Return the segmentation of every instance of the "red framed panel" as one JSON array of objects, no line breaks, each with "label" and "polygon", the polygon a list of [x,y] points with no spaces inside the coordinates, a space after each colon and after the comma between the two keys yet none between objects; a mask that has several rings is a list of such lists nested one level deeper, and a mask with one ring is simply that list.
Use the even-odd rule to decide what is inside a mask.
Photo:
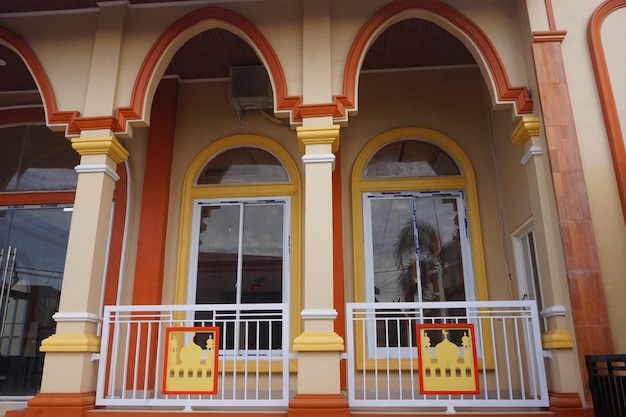
[{"label": "red framed panel", "polygon": [[[165,358],[163,372],[163,393],[168,394],[217,394],[219,327],[167,327],[166,332],[166,341]],[[199,332],[202,337],[206,336],[204,349],[194,341]]]},{"label": "red framed panel", "polygon": [[474,327],[472,323],[450,324],[416,324],[416,333],[418,352],[419,372],[420,394],[479,394],[480,390],[479,383]]}]

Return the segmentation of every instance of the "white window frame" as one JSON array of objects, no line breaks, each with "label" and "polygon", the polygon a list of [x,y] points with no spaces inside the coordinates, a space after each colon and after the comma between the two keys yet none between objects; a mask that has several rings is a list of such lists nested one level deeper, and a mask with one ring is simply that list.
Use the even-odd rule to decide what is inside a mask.
[{"label": "white window frame", "polygon": [[[197,276],[198,250],[200,229],[196,226],[200,223],[201,208],[207,206],[241,206],[257,204],[266,204],[283,205],[283,246],[282,285],[282,303],[289,303],[290,298],[291,266],[290,254],[291,214],[291,199],[287,196],[269,196],[271,197],[240,198],[226,199],[222,198],[210,199],[202,198],[193,200],[192,227],[189,254],[189,263],[187,297],[187,304],[196,304]],[[237,277],[237,302],[233,304],[222,304],[226,306],[250,305],[250,303],[240,303],[242,284],[242,271],[238,266]],[[220,355],[232,356],[236,354],[243,355],[238,347],[224,351],[220,349]],[[189,322],[194,320],[194,312],[189,311],[186,318]],[[282,350],[272,350],[272,355],[281,354]],[[244,229],[240,229],[240,240]]]},{"label": "white window frame", "polygon": [[[371,217],[371,201],[380,198],[422,198],[426,199],[441,198],[453,198],[457,199],[458,221],[460,230],[459,235],[461,246],[461,253],[463,264],[464,284],[466,301],[476,301],[475,281],[471,247],[467,217],[467,207],[464,190],[434,190],[430,191],[368,192],[362,192],[364,244],[365,302],[375,303],[374,276],[374,262]],[[367,337],[367,351],[368,357],[397,357],[406,358],[414,356],[414,347],[401,347],[389,349],[375,347],[375,337]],[[418,257],[417,277],[416,282],[418,286],[418,298],[422,301],[422,294],[419,263]],[[367,334],[376,335],[375,322],[370,320],[367,325]]]},{"label": "white window frame", "polygon": [[[520,299],[533,299],[537,301],[540,313],[545,305],[543,295],[541,273],[538,261],[538,256],[535,231],[532,217],[526,221],[512,233],[512,241],[518,287]],[[528,239],[531,235],[534,248],[535,257],[534,261],[536,265],[528,265],[532,261]],[[542,317],[541,325],[543,332],[547,327],[546,318]],[[533,267],[536,272],[536,277],[533,273]]]}]

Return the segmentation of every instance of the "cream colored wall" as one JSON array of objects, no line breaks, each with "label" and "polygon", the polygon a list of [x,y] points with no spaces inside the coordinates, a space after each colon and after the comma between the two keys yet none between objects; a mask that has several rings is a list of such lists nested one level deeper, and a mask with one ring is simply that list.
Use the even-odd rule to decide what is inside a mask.
[{"label": "cream colored wall", "polygon": [[[602,1],[598,0],[581,2],[574,9],[567,0],[554,1],[556,23],[559,29],[566,29],[568,33],[562,45],[563,55],[572,103],[588,194],[594,230],[598,251],[615,351],[621,353],[626,351],[626,335],[622,330],[621,322],[626,312],[626,301],[622,295],[626,289],[626,259],[623,255],[626,251],[626,231],[621,208],[617,195],[617,190],[614,171],[593,70],[591,63],[587,38],[587,27],[592,14]],[[608,17],[603,26],[602,32],[604,48],[607,53],[607,61],[610,66],[611,81],[615,92],[626,91],[626,83],[623,76],[626,66],[623,56],[623,40],[626,35],[626,28],[623,24],[626,13],[626,9],[621,9]],[[626,123],[625,95],[618,94],[617,104],[621,106],[622,131]]]},{"label": "cream colored wall", "polygon": [[[10,15],[0,16],[0,25],[14,32],[28,43],[39,59],[55,92],[59,111],[76,110],[84,115],[90,71],[93,60],[94,42],[99,13],[96,8],[83,11],[72,11],[54,15]],[[277,54],[286,77],[289,95],[301,95],[303,91],[302,82],[303,49],[302,40],[302,2],[283,0],[270,0],[261,2],[229,3],[228,8],[248,19],[260,30],[269,41]],[[119,52],[119,69],[115,94],[115,107],[128,106],[139,69],[150,48],[167,27],[177,20],[200,6],[181,5],[173,2],[157,7],[129,7],[125,14],[121,48]],[[526,85],[526,79],[522,60],[522,47],[515,22],[517,18],[515,2],[495,2],[488,0],[477,0],[470,3],[459,1],[449,2],[472,19],[483,26],[483,30],[492,38],[508,71],[513,85]],[[372,15],[390,2],[390,0],[344,1],[335,0],[330,3],[332,55],[332,94],[343,94],[343,74],[346,57],[358,31]],[[170,51],[165,62],[175,52],[175,48]],[[97,82],[91,88],[97,89]]]},{"label": "cream colored wall", "polygon": [[82,110],[84,106],[92,55],[92,51],[95,34],[94,29],[97,23],[97,12],[84,12],[77,14],[38,15],[23,16],[0,15],[0,26],[12,32],[25,42],[34,52],[44,69],[56,96],[58,108],[64,110]]},{"label": "cream colored wall", "polygon": [[265,136],[275,141],[287,150],[302,172],[301,156],[296,135],[292,129],[268,118],[258,112],[246,112],[244,122],[240,124],[234,110],[228,106],[228,83],[223,82],[184,83],[179,86],[178,114],[175,137],[172,172],[170,188],[170,201],[168,221],[164,287],[163,292],[163,303],[169,304],[174,302],[176,271],[179,244],[178,239],[181,214],[182,185],[188,168],[195,157],[212,142],[225,137],[240,134],[251,134]]},{"label": "cream colored wall", "polygon": [[[485,246],[486,267],[490,297],[496,299],[506,299],[510,297],[502,248],[502,227],[498,219],[500,218],[494,160],[490,137],[488,110],[491,106],[485,93],[484,82],[478,68],[468,68],[443,71],[415,71],[384,73],[366,73],[361,75],[360,111],[358,116],[350,118],[349,126],[341,131],[341,163],[343,186],[343,222],[346,290],[348,300],[354,299],[352,254],[351,191],[350,180],[354,161],[365,144],[378,135],[393,128],[412,126],[430,128],[441,132],[456,141],[468,156],[474,168],[476,176],[482,230]],[[510,143],[510,131],[508,135],[498,139]],[[516,179],[515,184],[525,183],[525,174],[521,179]],[[507,151],[502,151],[508,159]]]},{"label": "cream colored wall", "polygon": [[506,279],[509,292],[508,296],[514,299],[520,299],[518,288],[518,279],[515,268],[516,262],[512,245],[512,233],[532,216],[532,212],[529,197],[529,187],[526,172],[526,168],[521,162],[524,152],[523,148],[511,142],[511,133],[516,126],[509,110],[493,111],[491,119],[493,143],[493,153],[497,166],[497,186],[499,190],[499,204],[501,208],[500,217],[504,225],[501,231],[500,239],[504,250],[502,254],[506,270],[502,282]]}]

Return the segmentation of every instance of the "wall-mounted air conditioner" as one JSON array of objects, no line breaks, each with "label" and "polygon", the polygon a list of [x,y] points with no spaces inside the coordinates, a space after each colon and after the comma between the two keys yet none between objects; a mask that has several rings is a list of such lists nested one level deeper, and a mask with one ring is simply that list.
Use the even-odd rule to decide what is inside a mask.
[{"label": "wall-mounted air conditioner", "polygon": [[264,66],[260,65],[258,66],[249,66],[231,67],[229,70],[229,101],[232,107],[239,112],[247,110],[273,109],[273,95],[271,83],[267,72]]}]

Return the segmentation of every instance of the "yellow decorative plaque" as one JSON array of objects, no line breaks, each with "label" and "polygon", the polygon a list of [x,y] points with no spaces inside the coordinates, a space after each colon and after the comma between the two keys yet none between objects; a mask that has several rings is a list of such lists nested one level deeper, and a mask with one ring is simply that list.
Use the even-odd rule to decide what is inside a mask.
[{"label": "yellow decorative plaque", "polygon": [[477,359],[473,324],[416,324],[419,367],[420,391],[423,394],[479,394],[479,388]]},{"label": "yellow decorative plaque", "polygon": [[166,355],[163,376],[163,393],[168,394],[215,394],[217,390],[217,368],[219,337],[219,327],[167,327],[166,332]]}]

